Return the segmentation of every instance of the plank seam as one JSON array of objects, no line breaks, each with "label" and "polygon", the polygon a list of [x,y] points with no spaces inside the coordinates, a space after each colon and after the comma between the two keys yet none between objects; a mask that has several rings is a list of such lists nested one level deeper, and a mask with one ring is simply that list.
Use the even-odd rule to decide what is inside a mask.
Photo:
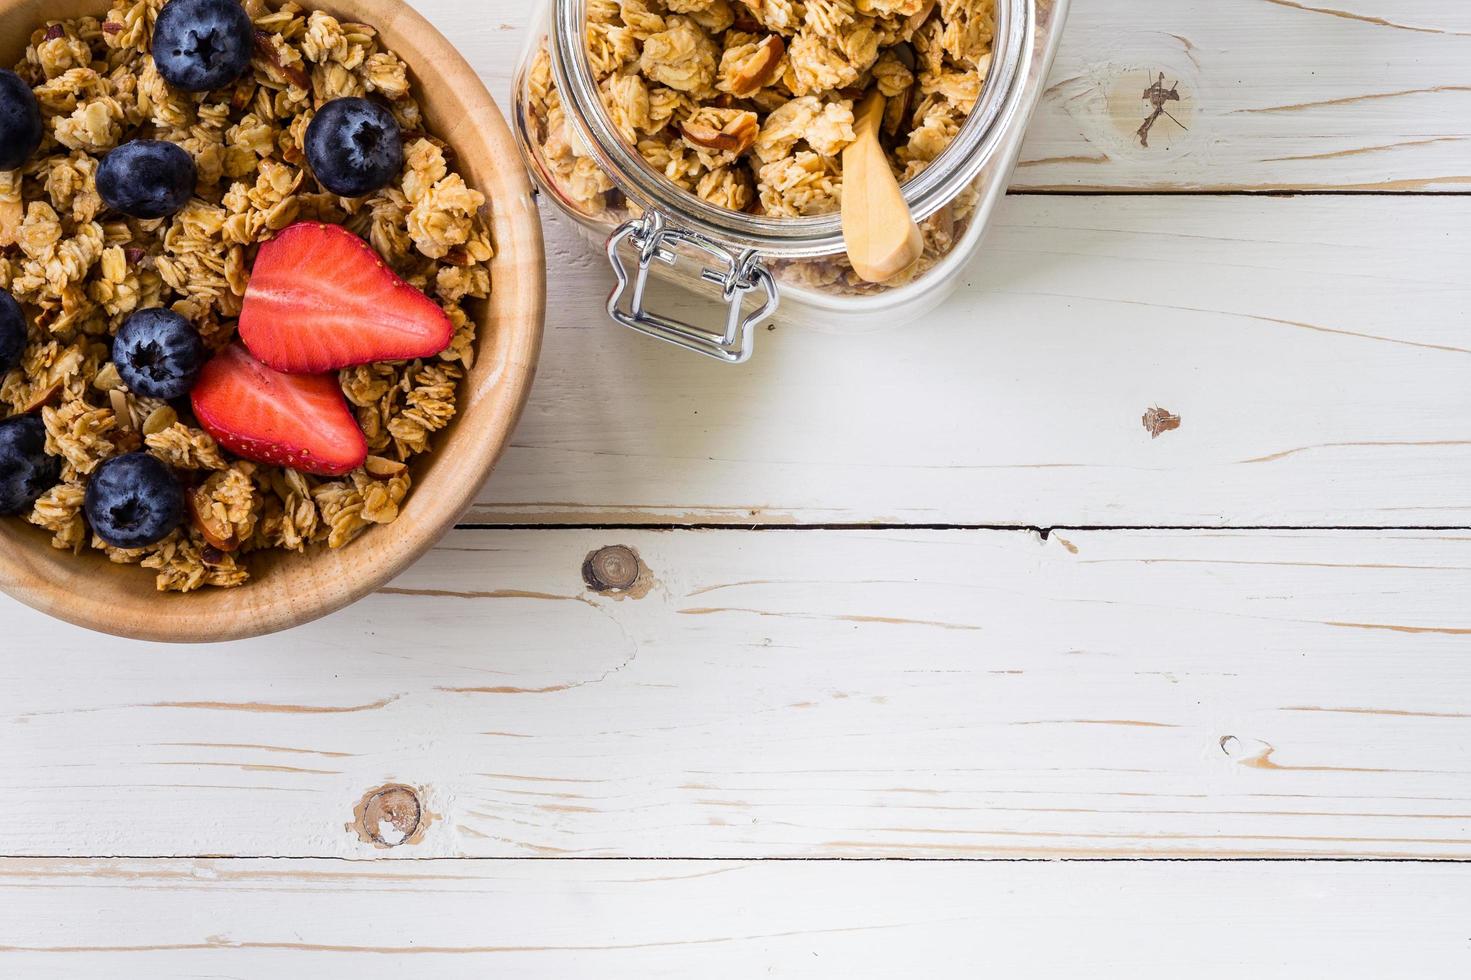
[{"label": "plank seam", "polygon": [[1094,533],[1163,531],[1170,532],[1218,531],[1270,532],[1471,532],[1471,526],[1451,525],[1093,525],[954,524],[934,523],[924,524],[890,523],[739,524],[711,522],[661,524],[651,523],[469,523],[456,524],[456,530],[477,531],[520,531],[535,530],[661,532],[684,531],[736,531],[759,532],[786,531],[980,531],[1030,533],[1047,540],[1056,532]]},{"label": "plank seam", "polygon": [[326,861],[362,865],[488,862],[596,863],[609,862],[669,862],[739,864],[764,863],[901,863],[934,864],[954,863],[975,864],[1166,864],[1388,864],[1471,865],[1471,857],[1364,857],[1342,856],[1304,857],[999,857],[825,856],[717,857],[617,855],[601,856],[489,856],[485,855],[443,856],[346,857],[339,855],[239,855],[204,854],[139,855],[125,854],[71,855],[44,854],[40,855],[0,855],[0,861]]}]

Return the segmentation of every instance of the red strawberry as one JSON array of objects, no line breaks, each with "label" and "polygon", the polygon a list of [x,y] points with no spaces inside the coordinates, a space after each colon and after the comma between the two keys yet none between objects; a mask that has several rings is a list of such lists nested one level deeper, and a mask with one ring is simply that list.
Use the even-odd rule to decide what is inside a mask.
[{"label": "red strawberry", "polygon": [[455,329],[444,311],[433,301],[393,273],[369,244],[341,226],[298,222],[259,249],[239,320],[239,334],[246,345],[259,359],[280,372],[311,374],[382,361],[406,360],[438,354],[448,347]]},{"label": "red strawberry", "polygon": [[333,375],[290,375],[277,372],[256,360],[240,344],[231,344],[205,365],[191,395],[194,412],[202,427],[222,445],[241,457],[328,477],[345,474],[364,464],[368,453],[367,443]]}]

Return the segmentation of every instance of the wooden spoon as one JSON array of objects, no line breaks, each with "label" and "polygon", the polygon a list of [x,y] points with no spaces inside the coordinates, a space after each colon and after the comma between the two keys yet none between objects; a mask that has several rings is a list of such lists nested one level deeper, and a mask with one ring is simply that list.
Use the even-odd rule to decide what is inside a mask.
[{"label": "wooden spoon", "polygon": [[886,103],[885,97],[875,89],[857,109],[854,128],[858,138],[843,152],[842,222],[849,259],[856,273],[867,282],[886,283],[907,271],[919,261],[923,250],[923,237],[910,211],[879,139]]}]

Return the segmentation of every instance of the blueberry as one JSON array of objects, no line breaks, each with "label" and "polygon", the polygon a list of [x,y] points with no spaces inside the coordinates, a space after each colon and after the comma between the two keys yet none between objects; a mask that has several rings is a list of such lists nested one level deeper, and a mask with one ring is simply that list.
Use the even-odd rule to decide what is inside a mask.
[{"label": "blueberry", "polygon": [[341,197],[361,197],[383,188],[398,177],[403,167],[403,148],[400,127],[390,112],[382,106],[361,98],[340,98],[326,103],[316,114],[307,131],[305,148],[308,161],[319,183],[331,193]]},{"label": "blueberry", "polygon": [[94,532],[112,547],[127,549],[145,548],[164,539],[184,522],[186,505],[183,489],[165,464],[147,453],[132,453],[106,460],[93,473],[87,485],[84,501],[85,515]]},{"label": "blueberry", "polygon": [[16,367],[19,363],[28,339],[28,332],[24,315],[17,301],[7,292],[0,291],[0,378]]},{"label": "blueberry", "polygon": [[133,393],[148,397],[170,400],[183,397],[191,391],[205,362],[205,349],[199,334],[184,317],[170,310],[156,308],[141,310],[130,315],[119,330],[114,341],[112,358],[121,378]]},{"label": "blueberry", "polygon": [[39,147],[43,134],[42,121],[38,103],[30,86],[13,71],[0,69],[0,172],[19,169]]},{"label": "blueberry", "polygon": [[104,159],[98,170],[96,183],[99,194],[109,207],[136,218],[149,219],[173,216],[187,204],[195,188],[197,173],[194,160],[184,149],[167,141],[136,140],[113,149]]},{"label": "blueberry", "polygon": [[27,512],[38,498],[58,482],[61,475],[61,459],[44,453],[46,430],[40,419],[32,415],[10,418],[0,423],[0,515],[18,515]]},{"label": "blueberry", "polygon": [[206,92],[232,84],[249,68],[254,49],[255,31],[251,19],[237,0],[171,0],[157,16],[153,38],[153,57],[159,74],[174,87],[191,92]]}]

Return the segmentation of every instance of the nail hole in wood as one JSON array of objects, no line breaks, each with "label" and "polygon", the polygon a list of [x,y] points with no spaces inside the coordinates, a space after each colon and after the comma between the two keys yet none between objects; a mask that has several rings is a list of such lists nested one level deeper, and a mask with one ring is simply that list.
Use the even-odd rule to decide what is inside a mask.
[{"label": "nail hole in wood", "polygon": [[582,569],[583,579],[590,590],[603,594],[628,594],[639,597],[647,591],[646,586],[641,593],[638,589],[649,579],[647,568],[633,549],[625,546],[615,545],[601,548],[589,554],[585,560]]},{"label": "nail hole in wood", "polygon": [[410,787],[398,784],[390,784],[369,791],[354,809],[355,820],[353,826],[361,840],[379,847],[388,848],[416,842],[421,838],[425,814],[416,791]]}]

